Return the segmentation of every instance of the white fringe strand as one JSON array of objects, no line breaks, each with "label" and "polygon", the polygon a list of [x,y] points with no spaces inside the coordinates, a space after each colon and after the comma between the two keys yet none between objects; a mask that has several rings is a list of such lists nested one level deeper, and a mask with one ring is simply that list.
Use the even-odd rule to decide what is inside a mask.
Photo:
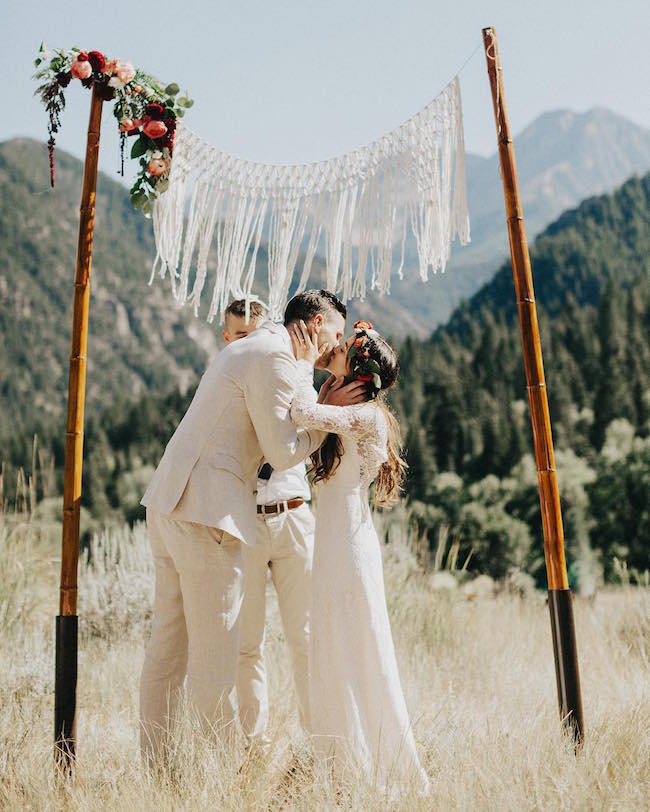
[{"label": "white fringe strand", "polygon": [[209,280],[212,288],[207,321],[222,318],[230,299],[260,300],[253,292],[258,251],[265,235],[268,241],[268,307],[271,319],[281,318],[298,266],[298,292],[307,288],[315,256],[324,252],[327,288],[343,298],[366,297],[370,273],[370,288],[389,294],[393,264],[398,264],[397,276],[402,277],[408,227],[415,237],[421,280],[426,281],[430,272],[444,271],[454,237],[465,245],[470,239],[466,189],[465,155],[460,87],[458,76],[429,105],[392,132],[348,154],[320,162],[296,165],[272,165],[247,161],[211,146],[182,124],[177,127],[168,190],[157,198],[152,214],[156,251],[150,282],[169,273],[173,295],[179,305],[189,302],[198,316],[202,294]]}]

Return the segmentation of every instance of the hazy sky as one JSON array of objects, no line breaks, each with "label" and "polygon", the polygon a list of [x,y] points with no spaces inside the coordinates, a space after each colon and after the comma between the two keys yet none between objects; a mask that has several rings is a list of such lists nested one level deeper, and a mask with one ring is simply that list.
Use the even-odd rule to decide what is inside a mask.
[{"label": "hazy sky", "polygon": [[[649,0],[534,0],[479,2],[425,0],[256,0],[158,0],[154,3],[45,2],[41,0],[3,0],[0,36],[0,64],[4,102],[0,141],[20,134],[46,140],[46,118],[38,100],[33,97],[32,62],[42,38],[52,47],[84,47],[129,60],[166,82],[177,81],[196,101],[185,122],[212,143],[250,159],[289,163],[329,157],[360,145],[395,127],[433,98],[481,43],[481,27],[495,25],[499,38],[511,124],[516,134],[543,111],[565,108],[581,111],[602,105],[650,128],[650,59],[648,55]],[[482,155],[494,152],[495,134],[483,52],[481,46],[461,73],[467,148]],[[75,83],[67,89],[68,106],[57,142],[60,147],[82,157],[90,94]],[[111,114],[105,110],[101,168],[113,174],[117,165],[117,134]]]}]

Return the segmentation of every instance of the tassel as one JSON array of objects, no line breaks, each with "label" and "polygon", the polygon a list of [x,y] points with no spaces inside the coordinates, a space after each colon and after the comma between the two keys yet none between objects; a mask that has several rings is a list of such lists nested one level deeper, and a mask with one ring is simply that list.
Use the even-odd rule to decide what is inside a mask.
[{"label": "tassel", "polygon": [[[244,160],[210,146],[180,123],[177,128],[168,190],[155,201],[153,217],[156,254],[151,277],[169,275],[173,295],[180,306],[189,301],[198,316],[203,289],[211,276],[212,293],[207,315],[208,322],[223,316],[230,299],[261,300],[253,293],[258,252],[264,236],[268,241],[268,306],[270,318],[280,318],[291,290],[307,288],[317,252],[324,251],[327,287],[344,299],[366,296],[368,273],[371,289],[390,294],[395,242],[400,246],[398,276],[403,277],[407,231],[412,232],[417,250],[419,275],[425,282],[430,272],[444,271],[455,237],[463,244],[469,241],[465,159],[460,85],[457,76],[437,98],[397,129],[353,152],[330,160],[295,166],[260,164]],[[293,281],[301,253],[304,257],[297,284]]]}]

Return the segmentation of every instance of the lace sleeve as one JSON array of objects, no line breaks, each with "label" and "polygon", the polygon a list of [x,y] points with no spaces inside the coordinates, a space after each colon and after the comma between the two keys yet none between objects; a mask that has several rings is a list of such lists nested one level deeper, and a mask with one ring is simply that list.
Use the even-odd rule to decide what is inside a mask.
[{"label": "lace sleeve", "polygon": [[360,459],[362,484],[368,486],[375,478],[381,464],[387,460],[387,431],[386,422],[380,408],[372,402],[343,407],[319,404],[310,398],[303,386],[299,384],[291,408],[291,417],[297,425],[309,429],[317,429],[350,438],[354,441]]},{"label": "lace sleeve", "polygon": [[[334,433],[344,436],[352,436],[356,438],[366,433],[372,434],[376,432],[375,408],[374,404],[365,403],[344,407],[316,403],[317,399],[310,394],[305,383],[301,382],[297,387],[291,407],[291,416],[296,425],[308,429],[318,429],[322,431]],[[314,393],[313,386],[310,393]]]}]

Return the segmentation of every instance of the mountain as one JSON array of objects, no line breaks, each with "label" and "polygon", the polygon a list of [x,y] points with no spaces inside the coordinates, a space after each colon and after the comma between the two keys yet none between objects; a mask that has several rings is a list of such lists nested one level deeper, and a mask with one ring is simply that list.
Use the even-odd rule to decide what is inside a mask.
[{"label": "mountain", "polygon": [[[615,193],[591,198],[561,216],[535,240],[530,250],[554,434],[559,446],[578,449],[588,458],[601,448],[608,424],[615,418],[626,418],[640,433],[650,431],[650,385],[646,377],[650,364],[650,174],[627,181]],[[428,459],[426,464],[414,460],[412,482],[417,492],[427,492],[427,470],[454,470],[473,478],[507,472],[530,444],[522,353],[510,262],[506,262],[486,285],[461,307],[425,343],[410,338],[399,353],[403,376],[394,401],[411,434],[410,450]]]},{"label": "mountain", "polygon": [[[82,170],[81,162],[63,152],[57,152],[57,181],[55,190],[49,189],[47,151],[44,145],[24,138],[0,144],[0,335],[4,350],[0,357],[0,446],[6,455],[13,439],[54,425],[62,432],[67,399],[69,345]],[[86,402],[89,412],[105,408],[117,398],[135,399],[148,390],[186,389],[204,367],[207,355],[216,349],[216,328],[194,319],[189,312],[177,310],[163,284],[146,287],[154,251],[150,224],[133,210],[123,186],[101,174],[98,181],[95,236],[92,268]]]},{"label": "mountain", "polygon": [[[20,138],[0,145],[0,330],[5,350],[0,361],[0,396],[5,407],[0,415],[0,444],[52,425],[61,426],[65,412],[71,312],[82,163],[61,151],[57,152],[57,189],[48,189],[47,153],[44,144]],[[105,175],[99,175],[92,279],[87,390],[88,411],[96,411],[119,399],[135,400],[145,391],[161,392],[177,386],[184,390],[194,382],[217,347],[219,327],[194,318],[188,310],[177,310],[163,281],[146,287],[154,251],[150,223],[132,209],[123,186]],[[580,114],[564,111],[542,115],[515,140],[528,233],[531,238],[563,210],[585,196],[614,186],[626,176],[650,167],[650,133],[603,109]],[[392,295],[350,304],[351,319],[366,317],[397,340],[409,335],[424,337],[449,318],[458,303],[472,296],[494,273],[507,251],[502,195],[496,159],[467,155],[468,190],[473,239],[471,246],[455,249],[448,272],[422,284],[414,269],[413,252],[403,281],[395,281]],[[264,277],[265,247],[260,246],[258,277]],[[315,284],[322,278],[322,260],[315,265]]]},{"label": "mountain", "polygon": [[[650,131],[601,107],[582,113],[563,110],[543,114],[515,138],[515,144],[520,190],[529,242],[563,212],[587,197],[613,190],[633,174],[642,174],[650,170]],[[472,242],[467,246],[454,245],[447,271],[423,284],[416,275],[417,263],[414,246],[410,244],[409,261],[404,281],[395,283],[390,296],[411,318],[410,332],[423,337],[449,318],[461,300],[469,298],[488,281],[508,254],[503,194],[497,153],[489,158],[467,155],[467,183]]]}]

